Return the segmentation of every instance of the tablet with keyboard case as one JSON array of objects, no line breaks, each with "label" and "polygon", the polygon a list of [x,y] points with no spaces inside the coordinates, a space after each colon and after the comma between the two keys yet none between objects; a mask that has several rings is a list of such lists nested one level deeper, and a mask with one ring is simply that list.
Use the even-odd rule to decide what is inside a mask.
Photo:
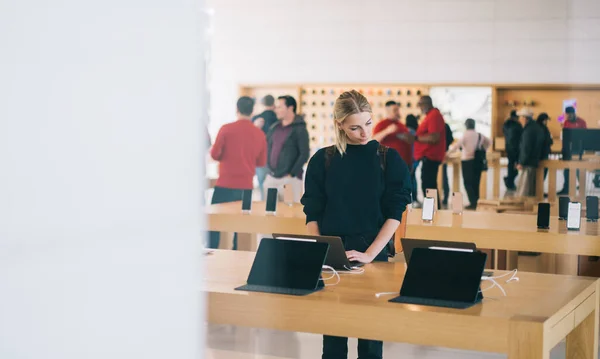
[{"label": "tablet with keyboard case", "polygon": [[294,241],[262,238],[247,280],[247,284],[234,289],[239,290],[294,295],[307,295],[323,288],[324,284],[320,278],[323,265],[329,248],[329,244],[316,242]]}]

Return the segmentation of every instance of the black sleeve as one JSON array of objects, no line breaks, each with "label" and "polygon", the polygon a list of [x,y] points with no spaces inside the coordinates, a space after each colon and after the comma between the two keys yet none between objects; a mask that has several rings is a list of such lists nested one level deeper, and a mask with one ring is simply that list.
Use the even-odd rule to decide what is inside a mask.
[{"label": "black sleeve", "polygon": [[325,150],[320,150],[310,159],[305,177],[305,190],[301,202],[305,206],[303,210],[306,216],[306,223],[314,221],[318,222],[322,219],[326,203],[325,180]]},{"label": "black sleeve", "polygon": [[401,221],[402,215],[405,210],[407,205],[411,203],[412,184],[409,170],[406,164],[395,149],[388,149],[386,161],[385,180],[385,188],[382,200],[382,212],[385,219],[394,219]]},{"label": "black sleeve", "polygon": [[301,126],[297,131],[297,141],[299,152],[298,156],[292,167],[290,171],[290,175],[297,176],[301,171],[304,165],[308,160],[310,155],[309,142],[309,137],[308,132],[305,126]]}]

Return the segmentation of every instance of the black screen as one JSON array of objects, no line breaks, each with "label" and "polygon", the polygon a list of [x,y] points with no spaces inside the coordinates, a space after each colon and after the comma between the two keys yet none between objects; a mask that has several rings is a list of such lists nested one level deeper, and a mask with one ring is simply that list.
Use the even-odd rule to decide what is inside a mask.
[{"label": "black screen", "polygon": [[550,204],[548,203],[539,203],[538,205],[537,226],[539,228],[549,228],[550,214]]},{"label": "black screen", "polygon": [[568,215],[568,205],[570,201],[570,198],[566,196],[560,196],[559,199],[559,219],[566,219]]},{"label": "black screen", "polygon": [[428,249],[424,248],[415,248],[412,253],[411,261],[407,269],[400,293],[401,296],[405,296],[465,302],[476,302],[487,254],[480,252],[466,252]]},{"label": "black screen", "polygon": [[598,212],[599,208],[598,197],[594,196],[587,196],[586,199],[586,218],[590,220],[598,220],[599,214]]},{"label": "black screen", "polygon": [[252,197],[252,190],[245,190],[243,191],[242,204],[242,210],[249,210],[251,209]]},{"label": "black screen", "polygon": [[266,211],[269,212],[274,212],[276,211],[277,197],[277,189],[275,188],[269,188],[267,193],[266,206]]},{"label": "black screen", "polygon": [[286,240],[282,240],[263,238],[260,244],[248,278],[248,284],[303,289],[316,289],[322,268],[330,245],[326,243]]},{"label": "black screen", "polygon": [[570,160],[573,156],[577,156],[581,154],[585,151],[600,151],[600,141],[596,140],[600,137],[600,129],[583,129],[563,128],[562,134],[562,150],[563,160]]}]

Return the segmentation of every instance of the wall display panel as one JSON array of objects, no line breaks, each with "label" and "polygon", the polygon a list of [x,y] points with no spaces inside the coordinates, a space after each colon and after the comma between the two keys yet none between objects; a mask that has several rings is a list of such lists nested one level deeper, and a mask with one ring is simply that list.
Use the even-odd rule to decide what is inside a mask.
[{"label": "wall display panel", "polygon": [[302,104],[301,108],[307,122],[310,135],[311,150],[315,151],[322,147],[334,144],[336,127],[333,118],[333,109],[335,101],[341,93],[354,89],[365,95],[369,102],[373,111],[373,118],[376,123],[385,118],[385,103],[390,100],[394,100],[399,104],[403,122],[406,115],[411,114],[419,115],[417,104],[420,96],[428,93],[428,88],[417,86],[381,86],[349,85],[347,86],[306,86],[301,89]]}]

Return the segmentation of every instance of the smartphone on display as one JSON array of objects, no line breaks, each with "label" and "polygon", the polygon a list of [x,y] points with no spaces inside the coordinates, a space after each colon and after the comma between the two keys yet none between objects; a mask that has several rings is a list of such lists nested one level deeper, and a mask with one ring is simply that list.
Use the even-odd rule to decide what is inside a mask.
[{"label": "smartphone on display", "polygon": [[434,211],[438,209],[438,202],[437,204],[438,198],[437,189],[426,189],[426,193],[425,196],[428,197],[433,198],[434,200]]},{"label": "smartphone on display", "polygon": [[549,229],[550,219],[550,204],[548,203],[539,203],[538,205],[537,222],[537,228],[542,229]]},{"label": "smartphone on display", "polygon": [[570,202],[568,208],[567,225],[567,229],[570,230],[579,230],[580,228],[581,216],[581,203],[577,202]]},{"label": "smartphone on display", "polygon": [[586,199],[586,216],[587,220],[593,222],[597,222],[599,218],[599,201],[597,196],[587,196]]},{"label": "smartphone on display", "polygon": [[452,202],[451,204],[452,208],[452,212],[455,214],[462,214],[463,210],[463,198],[462,193],[458,192],[453,192],[452,195]]},{"label": "smartphone on display", "polygon": [[276,213],[277,197],[278,193],[277,188],[269,188],[267,192],[266,207],[266,212],[272,214]]},{"label": "smartphone on display", "polygon": [[426,197],[423,202],[422,213],[422,220],[427,221],[432,221],[433,219],[434,207],[435,202],[434,198],[428,197]]},{"label": "smartphone on display", "polygon": [[568,215],[568,208],[570,200],[570,198],[566,196],[560,196],[559,199],[559,215],[558,213],[559,220],[566,220]]},{"label": "smartphone on display", "polygon": [[252,199],[252,190],[245,190],[243,191],[242,200],[242,212],[247,213],[249,213],[251,209]]}]

